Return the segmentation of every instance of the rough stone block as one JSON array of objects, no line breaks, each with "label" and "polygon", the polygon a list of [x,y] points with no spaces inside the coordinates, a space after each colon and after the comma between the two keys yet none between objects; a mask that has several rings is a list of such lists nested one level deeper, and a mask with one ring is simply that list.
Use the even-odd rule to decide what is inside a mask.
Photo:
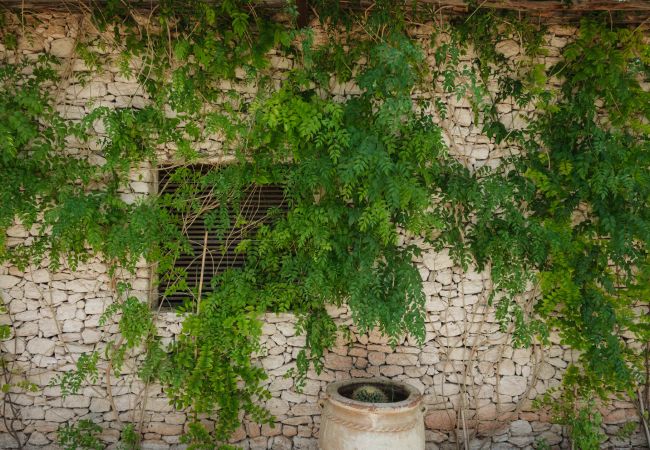
[{"label": "rough stone block", "polygon": [[263,367],[267,370],[271,370],[279,368],[284,365],[284,355],[272,355],[267,357],[263,358],[261,362]]},{"label": "rough stone block", "polygon": [[529,422],[525,420],[516,420],[510,423],[510,432],[512,436],[525,436],[529,435],[533,431],[531,426]]},{"label": "rough stone block", "polygon": [[445,249],[438,253],[428,252],[423,254],[423,263],[429,270],[434,271],[439,271],[444,269],[453,267],[453,262],[449,254],[449,249]]},{"label": "rough stone block", "polygon": [[21,280],[21,278],[15,276],[9,275],[0,275],[0,289],[9,289],[17,285]]},{"label": "rough stone block", "polygon": [[56,422],[60,423],[64,422],[68,422],[75,416],[75,412],[71,409],[67,408],[50,408],[45,413],[45,420],[49,422]]},{"label": "rough stone block", "polygon": [[74,51],[75,46],[75,42],[73,38],[64,37],[66,38],[57,39],[51,42],[50,47],[50,53],[54,56],[62,58],[67,58],[71,57]]},{"label": "rough stone block", "polygon": [[332,353],[328,353],[324,358],[325,362],[325,367],[335,370],[348,370],[352,368],[352,358],[348,356],[343,356]]},{"label": "rough stone block", "polygon": [[[27,346],[27,351],[33,355],[39,355],[50,356],[54,354],[55,344],[52,340],[40,338],[33,338],[28,341]],[[36,327],[37,329],[37,324],[34,324]]]},{"label": "rough stone block", "polygon": [[513,396],[517,396],[521,395],[526,391],[527,385],[527,381],[524,377],[518,376],[503,376],[500,380],[499,387],[499,391],[502,395]]}]

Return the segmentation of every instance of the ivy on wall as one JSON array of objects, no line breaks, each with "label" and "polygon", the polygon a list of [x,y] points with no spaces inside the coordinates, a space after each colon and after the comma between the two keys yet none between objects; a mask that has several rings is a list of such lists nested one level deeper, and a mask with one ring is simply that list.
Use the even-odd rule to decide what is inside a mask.
[{"label": "ivy on wall", "polygon": [[[547,70],[536,58],[543,54],[543,31],[526,22],[479,10],[462,23],[438,28],[429,45],[435,46],[435,67],[426,64],[424,43],[409,36],[409,16],[392,2],[379,2],[368,17],[345,14],[325,2],[316,5],[325,35],[316,43],[314,30],[294,28],[295,9],[288,7],[286,23],[266,19],[246,2],[230,0],[216,5],[190,1],[183,9],[162,1],[155,26],[145,34],[121,2],[111,2],[92,19],[102,30],[112,32],[111,44],[122,50],[121,70],[138,78],[152,102],[142,109],[97,109],[78,122],[65,121],[56,113],[50,91],[59,82],[54,59],[43,57],[36,62],[10,57],[17,39],[8,30],[3,37],[8,52],[0,68],[0,166],[7,182],[0,185],[0,232],[19,220],[27,227],[37,226],[39,237],[25,245],[0,245],[0,259],[22,267],[44,261],[54,268],[64,259],[73,266],[98,253],[115,268],[133,270],[140,256],[156,263],[163,276],[189,244],[178,218],[168,213],[171,205],[195,217],[206,212],[194,198],[190,183],[210,187],[218,201],[207,214],[213,232],[227,228],[230,212],[237,216],[242,194],[250,185],[282,184],[290,211],[258,229],[238,247],[247,257],[245,268],[227,271],[212,282],[214,291],[183,307],[183,332],[170,346],[162,347],[149,309],[122,289],[103,321],[120,312],[120,338],[108,347],[117,374],[127,353],[143,346],[147,355],[139,371],[144,381],[159,381],[175,407],[189,409],[194,419],[185,440],[195,448],[214,448],[225,442],[240,423],[240,410],[261,422],[273,422],[259,402],[269,397],[263,386],[264,372],[250,361],[259,349],[260,315],[266,311],[295,311],[308,344],[297,360],[299,381],[313,363],[318,371],[324,351],[335,342],[337,328],[325,306],[348,304],[360,333],[377,328],[394,341],[407,332],[421,342],[424,336],[424,297],[420,276],[412,262],[421,249],[411,243],[420,239],[439,249],[448,246],[459,265],[490,269],[494,287],[492,300],[504,328],[514,322],[513,340],[517,346],[546,341],[549,331],[559,330],[562,342],[580,351],[579,364],[568,369],[555,419],[571,428],[578,448],[598,448],[597,430],[586,427],[593,399],[634,390],[643,380],[643,354],[622,337],[630,332],[639,342],[648,342],[649,318],[636,304],[647,282],[648,244],[650,237],[648,158],[649,93],[639,84],[649,76],[650,52],[639,30],[609,29],[597,19],[582,22],[577,39],[566,48],[558,65]],[[446,151],[439,126],[431,120],[431,108],[442,118],[447,116],[442,101],[419,99],[413,92],[434,92],[438,85],[447,93],[469,98],[485,134],[501,145],[517,150],[497,168],[471,171]],[[222,137],[223,149],[239,163],[197,175],[180,169],[174,177],[182,186],[173,193],[126,203],[120,195],[132,167],[145,161],[156,165],[159,148],[175,148],[174,159],[183,165],[200,159],[199,144],[216,133]],[[66,151],[66,139],[94,140],[91,128],[99,120],[105,125],[101,166]],[[534,108],[524,129],[505,126],[496,105],[506,99]],[[278,89],[269,75],[268,52],[272,50],[293,58],[295,66]],[[60,380],[72,394],[87,377],[97,377],[96,354],[81,359],[78,370]],[[219,83],[242,75],[259,89],[255,100],[247,104]],[[496,50],[496,43],[517,35],[527,53],[515,66]],[[360,93],[342,101],[329,92],[330,79],[355,81]],[[91,41],[77,43],[77,50],[89,66],[98,66]],[[531,305],[522,299],[532,282],[540,292]],[[213,431],[206,430],[198,419],[207,413],[217,420]],[[468,65],[459,60],[472,47],[477,57]],[[547,78],[560,80],[557,91],[546,91]],[[440,32],[450,36],[443,44],[434,44]],[[131,72],[129,61],[140,61],[139,71]]]}]

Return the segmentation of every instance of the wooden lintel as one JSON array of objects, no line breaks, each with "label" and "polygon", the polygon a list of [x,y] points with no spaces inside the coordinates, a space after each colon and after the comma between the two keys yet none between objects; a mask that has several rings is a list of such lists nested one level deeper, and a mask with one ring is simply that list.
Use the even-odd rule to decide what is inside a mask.
[{"label": "wooden lintel", "polygon": [[300,28],[304,28],[309,22],[309,15],[308,0],[296,0],[296,4],[298,13],[297,23]]},{"label": "wooden lintel", "polygon": [[[574,22],[583,15],[591,12],[604,11],[619,15],[612,19],[618,23],[626,23],[647,24],[650,20],[650,0],[574,0],[568,4],[565,0],[476,0],[475,4],[481,9],[510,10],[533,16],[549,18],[554,22]],[[0,0],[0,10],[4,7],[24,11],[85,11],[102,5],[108,0]],[[417,0],[415,4],[416,8],[437,11],[444,15],[459,15],[470,14],[477,8],[468,4],[468,0]],[[374,0],[337,0],[342,7],[352,10],[367,10],[374,5]],[[285,7],[286,0],[258,0],[249,4],[271,12]],[[306,26],[309,18],[309,9],[308,0],[295,0],[298,11],[298,26]],[[137,10],[150,10],[158,4],[159,0],[124,0]],[[411,8],[414,4],[411,0],[405,2],[406,8]],[[217,4],[222,0],[208,0]]]}]

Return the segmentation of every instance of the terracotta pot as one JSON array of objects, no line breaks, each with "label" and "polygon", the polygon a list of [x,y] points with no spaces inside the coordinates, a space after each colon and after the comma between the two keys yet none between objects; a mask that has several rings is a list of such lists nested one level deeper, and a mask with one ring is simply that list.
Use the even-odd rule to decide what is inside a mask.
[{"label": "terracotta pot", "polygon": [[[422,394],[415,388],[407,384],[380,378],[370,378],[339,381],[328,386],[322,412],[319,439],[320,450],[423,450],[425,446],[425,433],[422,400]],[[365,384],[371,384],[383,390],[392,401],[388,403],[370,403],[352,400],[352,393],[356,387]]]}]

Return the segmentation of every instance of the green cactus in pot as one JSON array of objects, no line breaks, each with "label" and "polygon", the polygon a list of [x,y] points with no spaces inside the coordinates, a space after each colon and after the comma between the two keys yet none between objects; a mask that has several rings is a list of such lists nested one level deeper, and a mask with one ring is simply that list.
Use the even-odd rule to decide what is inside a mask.
[{"label": "green cactus in pot", "polygon": [[378,387],[371,385],[362,385],[353,390],[352,398],[357,401],[368,403],[386,403],[389,401],[388,397],[384,391]]}]

